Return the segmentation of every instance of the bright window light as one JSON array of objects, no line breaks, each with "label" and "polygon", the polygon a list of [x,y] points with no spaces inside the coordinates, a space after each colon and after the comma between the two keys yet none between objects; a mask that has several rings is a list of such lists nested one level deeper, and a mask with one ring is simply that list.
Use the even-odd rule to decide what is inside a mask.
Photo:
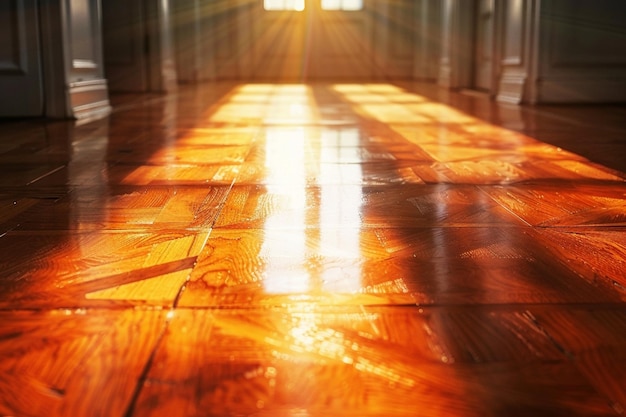
[{"label": "bright window light", "polygon": [[305,0],[264,0],[264,10],[273,10],[277,11],[284,10],[299,11],[303,11],[305,7]]},{"label": "bright window light", "polygon": [[339,10],[354,11],[363,9],[363,0],[321,0],[321,8],[324,10]]}]

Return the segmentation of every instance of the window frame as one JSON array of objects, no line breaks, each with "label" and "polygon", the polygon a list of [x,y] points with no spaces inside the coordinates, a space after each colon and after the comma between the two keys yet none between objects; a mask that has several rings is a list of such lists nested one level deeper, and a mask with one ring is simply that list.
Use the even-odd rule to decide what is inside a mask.
[{"label": "window frame", "polygon": [[[303,12],[307,10],[307,6],[311,7],[311,3],[315,1],[317,4],[313,7],[317,6],[321,12],[361,12],[365,10],[365,0],[334,0],[339,3],[337,8],[324,8],[324,2],[329,0],[280,0],[283,4],[293,3],[295,7],[291,8],[286,7],[280,8],[267,8],[267,2],[272,0],[262,0],[262,9],[266,12]],[[346,8],[344,2],[348,1],[360,1],[360,8]],[[301,2],[302,8],[298,8],[298,4],[296,4]]]},{"label": "window frame", "polygon": [[[282,4],[293,3],[295,7],[293,8],[285,8],[287,7],[279,8],[271,8],[269,10],[266,6],[266,2],[269,0],[262,0],[262,7],[263,11],[268,12],[302,12],[306,10],[307,0],[281,0]],[[302,3],[302,9],[297,8],[298,3]]]}]

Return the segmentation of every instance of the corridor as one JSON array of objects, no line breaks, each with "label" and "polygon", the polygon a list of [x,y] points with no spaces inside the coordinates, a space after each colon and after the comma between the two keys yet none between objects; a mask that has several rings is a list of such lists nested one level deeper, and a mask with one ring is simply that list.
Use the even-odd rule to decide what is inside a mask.
[{"label": "corridor", "polygon": [[108,118],[78,125],[68,121],[1,121],[0,127],[0,416],[82,417],[207,416],[307,417],[416,416],[500,417],[507,416],[618,416],[626,413],[626,111],[624,106],[518,107],[415,83],[331,84],[246,84],[221,82],[182,87],[177,95],[112,95],[113,112]]}]

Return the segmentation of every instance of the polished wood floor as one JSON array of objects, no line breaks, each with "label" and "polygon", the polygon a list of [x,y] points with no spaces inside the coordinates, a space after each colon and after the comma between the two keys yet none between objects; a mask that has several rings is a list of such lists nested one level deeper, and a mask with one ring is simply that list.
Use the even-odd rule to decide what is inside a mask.
[{"label": "polished wood floor", "polygon": [[451,93],[418,84],[321,84],[317,85],[211,84],[182,89],[177,96],[113,96],[114,113],[107,119],[76,126],[70,122],[13,121],[0,123],[0,416],[260,416],[285,417],[342,416],[620,416],[626,411],[626,107],[559,106],[530,108],[496,104],[478,96]]}]

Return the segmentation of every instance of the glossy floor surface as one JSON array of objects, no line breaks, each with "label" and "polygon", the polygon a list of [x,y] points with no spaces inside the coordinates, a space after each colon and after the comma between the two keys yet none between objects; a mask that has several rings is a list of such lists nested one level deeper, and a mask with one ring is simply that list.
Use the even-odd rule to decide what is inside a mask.
[{"label": "glossy floor surface", "polygon": [[2,122],[0,130],[0,416],[293,416],[617,416],[626,413],[626,107],[522,107],[497,105],[481,97],[448,93],[431,86],[376,84],[209,84],[181,90],[177,96],[113,96],[114,113],[107,119],[77,126],[69,122]]}]

